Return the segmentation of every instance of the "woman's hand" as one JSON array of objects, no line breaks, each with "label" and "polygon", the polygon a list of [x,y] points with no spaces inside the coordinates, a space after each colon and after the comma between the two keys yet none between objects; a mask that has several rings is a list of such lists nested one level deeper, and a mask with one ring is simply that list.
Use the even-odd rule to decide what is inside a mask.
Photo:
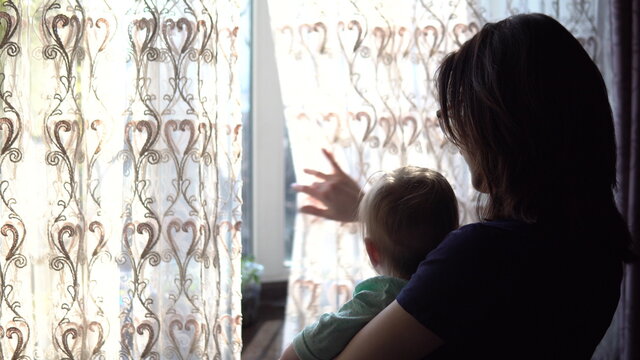
[{"label": "woman's hand", "polygon": [[300,212],[342,222],[351,222],[356,220],[358,206],[363,194],[359,185],[348,175],[343,171],[337,163],[332,153],[325,149],[322,149],[323,153],[330,163],[333,169],[333,173],[327,174],[311,169],[304,169],[305,173],[312,175],[322,180],[309,185],[292,184],[292,189],[309,195],[318,203],[315,205],[310,205],[302,206],[299,210]]}]

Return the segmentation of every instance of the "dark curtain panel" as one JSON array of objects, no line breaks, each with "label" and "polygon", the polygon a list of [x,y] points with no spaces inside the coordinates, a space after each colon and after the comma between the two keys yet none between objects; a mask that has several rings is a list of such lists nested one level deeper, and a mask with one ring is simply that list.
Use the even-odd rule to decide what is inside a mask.
[{"label": "dark curtain panel", "polygon": [[[618,204],[627,221],[636,246],[640,241],[640,0],[612,0],[611,16],[614,77],[614,114],[618,139]],[[621,295],[621,320],[619,324],[621,359],[626,360],[640,360],[640,264],[636,263],[627,265]]]}]

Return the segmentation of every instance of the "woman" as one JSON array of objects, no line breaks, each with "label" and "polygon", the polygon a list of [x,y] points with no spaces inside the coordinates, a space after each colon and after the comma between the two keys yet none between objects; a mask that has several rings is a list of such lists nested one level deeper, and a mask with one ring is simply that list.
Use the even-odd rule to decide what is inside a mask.
[{"label": "woman", "polygon": [[[515,16],[486,26],[458,50],[445,58],[438,73],[441,127],[449,139],[459,147],[471,170],[474,187],[487,196],[479,210],[482,222],[465,226],[451,233],[436,250],[430,253],[395,301],[376,317],[356,335],[337,359],[585,359],[589,359],[610,323],[618,301],[623,262],[631,259],[630,236],[613,200],[615,181],[615,144],[611,110],[601,74],[577,40],[555,20],[539,13]],[[357,187],[327,154],[336,170],[332,175],[309,170],[324,181],[308,186],[295,186],[296,190],[307,193],[323,202],[327,208],[305,207],[301,211],[344,221],[352,219],[353,204],[358,202]]]}]

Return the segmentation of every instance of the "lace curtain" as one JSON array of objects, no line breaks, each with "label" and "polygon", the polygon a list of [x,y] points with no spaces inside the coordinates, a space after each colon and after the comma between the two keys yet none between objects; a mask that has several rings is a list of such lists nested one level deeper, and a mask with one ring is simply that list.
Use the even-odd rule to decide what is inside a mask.
[{"label": "lace curtain", "polygon": [[238,359],[241,345],[239,260],[240,256],[240,113],[235,68],[238,5],[232,0],[138,0],[134,1],[78,0],[3,1],[0,11],[0,357],[16,359]]},{"label": "lace curtain", "polygon": [[[330,149],[347,172],[366,188],[366,180],[378,170],[389,170],[408,164],[433,168],[443,173],[452,184],[459,200],[462,224],[474,221],[477,195],[472,188],[467,166],[455,147],[445,141],[439,129],[435,113],[437,109],[434,74],[443,56],[457,48],[485,23],[523,12],[543,12],[557,18],[577,37],[594,58],[600,57],[598,43],[597,0],[554,1],[550,0],[495,1],[355,0],[350,1],[270,0],[269,4],[287,126],[289,132],[297,183],[310,183],[316,180],[302,172],[303,167],[331,171],[319,150],[323,147]],[[343,224],[298,214],[296,224],[283,343],[288,345],[294,335],[324,312],[334,311],[349,298],[356,283],[373,274],[365,254],[358,227],[354,224]],[[301,195],[298,204],[307,200]]]}]

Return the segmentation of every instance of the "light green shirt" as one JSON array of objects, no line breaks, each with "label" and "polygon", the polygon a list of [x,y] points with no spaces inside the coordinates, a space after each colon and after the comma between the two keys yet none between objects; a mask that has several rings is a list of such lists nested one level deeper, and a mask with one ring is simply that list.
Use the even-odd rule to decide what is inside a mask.
[{"label": "light green shirt", "polygon": [[325,313],[314,323],[308,326],[294,338],[293,345],[296,353],[301,360],[327,360],[335,358],[346,346],[353,336],[389,304],[393,302],[407,281],[402,279],[384,276],[377,276],[363,281],[357,285],[354,291],[353,299],[344,304],[336,313]]}]

